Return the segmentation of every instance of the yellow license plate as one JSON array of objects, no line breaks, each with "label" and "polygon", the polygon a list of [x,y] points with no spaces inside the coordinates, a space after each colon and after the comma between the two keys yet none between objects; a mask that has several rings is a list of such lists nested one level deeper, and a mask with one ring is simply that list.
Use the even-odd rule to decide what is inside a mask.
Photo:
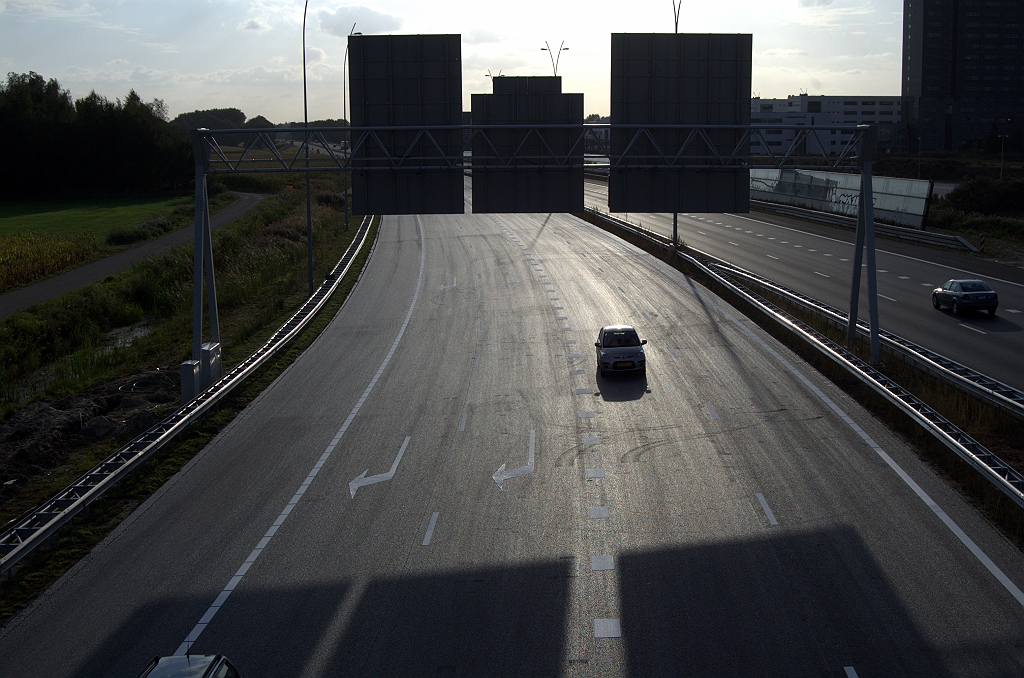
[{"label": "yellow license plate", "polygon": [[634,362],[625,361],[615,362],[615,368],[622,369],[626,369],[634,367]]}]

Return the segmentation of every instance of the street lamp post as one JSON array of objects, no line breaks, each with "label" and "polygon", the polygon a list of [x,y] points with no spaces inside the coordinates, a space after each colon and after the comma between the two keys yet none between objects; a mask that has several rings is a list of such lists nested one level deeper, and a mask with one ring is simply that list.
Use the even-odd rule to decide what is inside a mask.
[{"label": "street lamp post", "polygon": [[309,295],[312,296],[314,290],[313,259],[312,226],[311,217],[311,189],[309,167],[308,103],[307,98],[306,71],[306,47],[305,38],[306,16],[308,8],[308,0],[305,0],[302,30],[303,72],[304,125],[306,131],[305,136],[306,199],[307,235],[308,285]]},{"label": "street lamp post", "polygon": [[557,59],[552,52],[556,51],[551,49],[547,41],[545,41],[545,47],[541,48],[541,51],[549,51],[549,56],[553,70],[553,75],[557,77],[557,71],[560,58],[561,51],[566,51],[570,48],[564,47],[564,40],[561,44],[557,51],[558,53]]},{"label": "street lamp post", "polygon": [[680,0],[677,4],[676,0],[673,0],[673,6],[675,29],[675,33],[678,34],[678,27],[680,14],[682,6],[682,0]]}]

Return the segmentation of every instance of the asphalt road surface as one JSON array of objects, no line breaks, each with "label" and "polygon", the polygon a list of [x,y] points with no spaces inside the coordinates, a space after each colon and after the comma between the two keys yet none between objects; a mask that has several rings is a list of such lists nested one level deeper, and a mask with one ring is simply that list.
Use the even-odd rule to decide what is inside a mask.
[{"label": "asphalt road surface", "polygon": [[[704,288],[603,231],[565,215],[386,216],[370,261],[352,295],[318,340],[199,455],[0,635],[0,676],[133,677],[155,654],[226,653],[245,676],[1021,676],[1024,670],[1024,556],[877,421],[783,347]],[[596,376],[593,342],[602,324],[632,322],[649,342],[647,377],[606,379]]]},{"label": "asphalt road surface", "polygon": [[[0,295],[0,319],[43,301],[48,300],[99,281],[106,277],[120,272],[150,256],[154,256],[193,239],[194,227],[190,226],[167,234],[159,238],[28,286]],[[214,230],[233,221],[264,199],[267,195],[240,193],[238,200],[211,216],[211,229]]]},{"label": "asphalt road surface", "polygon": [[[876,244],[879,317],[881,327],[1024,391],[1024,270],[956,252],[878,238]],[[679,214],[679,239],[693,247],[848,312],[849,307],[854,231],[811,223],[758,211],[747,214]],[[1000,304],[996,317],[982,312],[956,316],[947,308],[936,310],[931,307],[931,290],[952,278],[979,278],[987,281],[999,294]],[[660,234],[672,236],[672,214],[629,214],[628,219]],[[586,205],[607,211],[607,184],[590,180],[586,184]],[[868,319],[867,279],[862,275],[859,316]]]}]

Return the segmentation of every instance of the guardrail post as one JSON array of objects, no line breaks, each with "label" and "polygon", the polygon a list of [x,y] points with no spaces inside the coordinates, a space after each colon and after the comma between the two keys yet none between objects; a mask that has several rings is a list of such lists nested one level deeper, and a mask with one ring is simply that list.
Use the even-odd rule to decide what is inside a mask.
[{"label": "guardrail post", "polygon": [[672,243],[673,255],[678,251],[678,213],[673,213],[673,222]]}]

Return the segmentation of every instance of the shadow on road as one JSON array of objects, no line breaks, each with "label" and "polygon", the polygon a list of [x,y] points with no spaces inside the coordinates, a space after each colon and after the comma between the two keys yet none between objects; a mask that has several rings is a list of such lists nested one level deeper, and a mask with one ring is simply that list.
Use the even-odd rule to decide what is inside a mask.
[{"label": "shadow on road", "polygon": [[952,320],[980,329],[987,332],[998,333],[1020,332],[1024,328],[998,312],[995,316],[991,316],[984,312],[961,312],[960,316],[955,315],[948,309],[944,308],[940,310]]},{"label": "shadow on road", "polygon": [[601,375],[599,370],[596,370],[596,381],[602,400],[609,402],[621,402],[641,399],[645,394],[649,393],[648,382],[646,374],[638,374],[632,373]]}]

